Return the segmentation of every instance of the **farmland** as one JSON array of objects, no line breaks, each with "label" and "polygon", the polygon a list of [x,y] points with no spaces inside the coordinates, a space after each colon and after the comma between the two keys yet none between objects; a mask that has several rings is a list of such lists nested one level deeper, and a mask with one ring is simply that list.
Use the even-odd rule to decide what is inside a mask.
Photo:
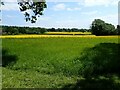
[{"label": "farmland", "polygon": [[3,0],[1,3],[1,9],[0,11],[2,15],[0,21],[1,19],[0,32],[0,70],[0,89],[4,90],[9,89],[13,90],[16,89],[27,89],[32,90],[36,89],[39,90],[44,89],[48,89],[52,90],[56,88],[62,90],[84,90],[89,89],[94,90],[120,90],[120,28],[120,22],[118,13],[120,13],[120,9],[118,10],[119,7],[118,0],[106,0],[102,1],[98,0],[76,0],[69,1],[71,0],[63,1],[53,0],[53,2],[48,0],[19,0],[12,0],[8,1]]},{"label": "farmland", "polygon": [[43,34],[52,35],[91,35],[91,32],[46,32]]},{"label": "farmland", "polygon": [[[118,74],[117,76],[119,69],[119,65],[116,65],[120,63],[118,60],[118,49],[119,45],[117,36],[98,36],[100,37],[95,36],[69,37],[70,36],[62,37],[36,37],[33,35],[35,37],[28,38],[24,37],[24,38],[19,37],[19,39],[17,36],[12,38],[8,37],[0,37],[4,39],[2,39],[2,49],[3,61],[2,74],[3,72],[2,79],[3,79],[2,84],[3,88],[16,88],[14,87],[21,88],[63,88],[67,86],[68,85],[70,85],[70,87],[74,87],[78,81],[84,82],[83,83],[79,85],[84,88],[95,87],[103,87],[105,83],[107,88],[111,87],[118,88],[120,81]],[[91,81],[87,81],[86,76],[90,76],[94,77],[94,72],[96,72],[95,75],[96,73],[99,78],[98,78],[91,79]],[[94,67],[90,66],[91,62]],[[104,63],[105,59],[107,63]],[[108,81],[112,79],[112,82]],[[98,61],[97,64],[94,62]],[[84,65],[88,65],[87,67]],[[95,71],[99,71],[99,73],[97,72]],[[93,82],[92,84],[89,82]],[[115,69],[117,68],[118,70]]]}]

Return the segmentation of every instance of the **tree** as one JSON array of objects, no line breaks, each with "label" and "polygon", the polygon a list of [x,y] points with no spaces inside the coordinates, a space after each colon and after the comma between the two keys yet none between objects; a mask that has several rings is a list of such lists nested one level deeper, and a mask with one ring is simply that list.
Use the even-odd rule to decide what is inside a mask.
[{"label": "tree", "polygon": [[51,32],[55,32],[57,30],[55,28],[51,28],[50,30]]},{"label": "tree", "polygon": [[[35,23],[37,19],[37,17],[41,17],[39,16],[43,15],[44,8],[48,8],[47,7],[45,0],[18,0],[18,4],[21,12],[24,12],[26,22],[29,21],[32,23]],[[28,12],[28,10],[30,10],[34,13],[33,14]],[[4,5],[4,2],[1,2],[1,5]]]},{"label": "tree", "polygon": [[17,28],[13,28],[10,30],[12,36],[13,35],[18,35],[19,33],[18,29]]},{"label": "tree", "polygon": [[120,25],[117,25],[117,32],[119,36],[120,34]]},{"label": "tree", "polygon": [[[20,10],[21,12],[25,11],[25,15],[26,21],[31,21],[31,23],[35,23],[37,19],[37,15],[39,18],[41,14],[42,16],[43,14],[44,7],[45,9],[47,6],[45,2],[45,0],[36,0],[38,1],[32,0],[19,0],[18,3],[20,6]],[[28,10],[32,10],[34,14],[33,15],[29,15],[31,14],[26,11]]]},{"label": "tree", "polygon": [[97,35],[110,35],[115,34],[115,26],[111,24],[107,23],[104,23],[106,22],[100,19],[96,19],[92,22],[91,29],[92,34]]},{"label": "tree", "polygon": [[40,33],[43,34],[47,31],[45,28],[41,28]]},{"label": "tree", "polygon": [[109,35],[116,34],[115,30],[115,26],[111,24],[106,23],[105,26],[105,30],[103,32],[106,36],[108,34]]}]

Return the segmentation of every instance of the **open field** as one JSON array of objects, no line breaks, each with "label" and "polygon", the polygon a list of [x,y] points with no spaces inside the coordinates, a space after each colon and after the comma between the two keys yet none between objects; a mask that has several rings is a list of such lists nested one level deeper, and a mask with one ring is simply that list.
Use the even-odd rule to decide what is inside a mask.
[{"label": "open field", "polygon": [[[7,87],[28,88],[26,87],[33,88],[60,88],[71,87],[75,87],[79,81],[81,82],[79,86],[83,88],[97,87],[98,88],[102,87],[113,88],[120,88],[120,77],[117,75],[119,70],[119,65],[120,61],[118,61],[118,47],[120,46],[118,42],[118,37],[116,36],[99,36],[101,37],[92,36],[92,39],[90,36],[80,37],[65,38],[53,37],[39,38],[38,39],[37,34],[35,38],[25,37],[21,38],[22,36],[20,35],[21,37],[17,38],[17,36],[13,37],[1,36],[3,38],[2,41],[3,66],[2,68],[3,72],[2,78],[3,78],[2,84],[3,88]],[[95,79],[87,80],[86,78],[86,74],[87,76],[91,75]],[[94,72],[96,72],[95,74],[99,77],[95,78],[94,76]],[[96,71],[99,71],[99,73],[97,72]],[[95,62],[98,61],[97,63]],[[88,65],[87,67],[85,66]],[[117,68],[118,70],[115,69]],[[90,82],[92,81],[93,83]]]}]

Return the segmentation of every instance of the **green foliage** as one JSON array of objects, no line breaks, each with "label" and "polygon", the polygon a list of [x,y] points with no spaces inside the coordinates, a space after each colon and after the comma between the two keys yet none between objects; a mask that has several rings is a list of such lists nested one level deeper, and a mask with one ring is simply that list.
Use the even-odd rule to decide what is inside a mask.
[{"label": "green foliage", "polygon": [[47,30],[44,28],[43,27],[40,31],[41,34],[44,34]]},{"label": "green foliage", "polygon": [[120,34],[120,25],[117,25],[117,29],[116,30],[119,36]]},{"label": "green foliage", "polygon": [[[4,55],[7,56],[14,58],[14,57],[14,55],[17,59],[18,60],[12,59],[16,62],[11,65],[12,64],[7,64],[3,69],[3,87],[29,87],[29,88],[34,87],[38,88],[41,87],[49,88],[60,87],[64,86],[66,84],[71,83],[75,83],[78,78],[82,75],[81,69],[89,72],[91,74],[93,73],[88,70],[92,70],[92,68],[93,67],[88,67],[91,65],[92,59],[95,60],[94,57],[100,54],[101,57],[97,57],[98,63],[103,57],[103,61],[104,59],[109,61],[109,57],[106,57],[106,55],[110,56],[110,61],[114,58],[113,62],[115,59],[116,61],[115,56],[116,47],[114,51],[113,51],[113,47],[115,47],[118,42],[118,38],[41,38],[35,39],[3,39],[2,41],[2,45],[5,50],[7,50],[7,54]],[[102,45],[102,48],[100,43],[117,43],[114,45]],[[93,48],[89,50],[88,49],[85,53],[85,48]],[[89,66],[85,69],[84,69],[84,65],[88,64],[87,65]],[[100,51],[102,51],[105,53],[100,53]],[[85,61],[87,63],[82,63]],[[97,51],[95,53],[94,49],[95,50]],[[83,53],[85,54],[83,56],[82,52]],[[87,58],[83,58],[81,57],[86,57]],[[104,48],[109,47],[106,49]]]},{"label": "green foliage", "polygon": [[[32,0],[18,0],[19,7],[21,12],[24,12],[26,22],[29,21],[32,23],[35,23],[37,21],[37,17],[41,17],[39,16],[43,15],[43,12],[46,7],[47,9],[47,5],[45,0],[36,0],[38,1]],[[4,2],[0,2],[0,5],[4,5]],[[33,12],[28,12],[30,10]]]},{"label": "green foliage", "polygon": [[[39,18],[42,14],[43,15],[44,8],[48,8],[47,7],[45,0],[41,0],[43,1],[39,0],[38,1],[30,0],[25,1],[23,0],[19,0],[18,3],[20,6],[20,10],[21,12],[25,12],[25,15],[24,13],[26,20],[27,21],[31,21],[31,23],[35,23],[37,19],[37,15]],[[31,13],[28,13],[27,10],[30,10],[35,14],[31,15]]]},{"label": "green foliage", "polygon": [[24,27],[10,26],[2,26],[2,31],[3,33],[1,34],[6,35],[11,35],[24,34],[42,34],[46,32],[47,30],[45,28],[41,28],[37,27],[39,28],[31,27],[32,28],[28,27]]},{"label": "green foliage", "polygon": [[89,32],[89,30],[87,29],[79,29],[71,28],[73,29],[62,28],[54,29],[56,28],[52,28],[46,29],[48,28],[33,27],[25,27],[11,26],[2,26],[2,31],[3,33],[1,34],[6,35],[11,35],[24,34],[44,34],[46,32]]},{"label": "green foliage", "polygon": [[4,2],[0,2],[0,5],[4,5]]},{"label": "green foliage", "polygon": [[96,19],[92,22],[91,29],[92,34],[97,35],[113,35],[117,34],[117,31],[115,30],[115,26],[111,24],[106,23],[102,20],[98,19]]}]

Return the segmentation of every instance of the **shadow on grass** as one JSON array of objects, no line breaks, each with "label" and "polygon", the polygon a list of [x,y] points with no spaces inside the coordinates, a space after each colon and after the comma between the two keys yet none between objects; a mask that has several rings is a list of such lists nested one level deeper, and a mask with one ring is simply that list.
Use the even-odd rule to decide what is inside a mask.
[{"label": "shadow on grass", "polygon": [[2,67],[4,67],[15,64],[18,59],[19,58],[15,55],[12,55],[8,53],[10,52],[6,49],[2,49]]},{"label": "shadow on grass", "polygon": [[82,57],[78,58],[78,60],[80,60],[83,66],[83,68],[84,69],[80,70],[84,76],[85,77],[94,76],[92,75],[96,76],[105,74],[109,74],[110,72],[110,74],[115,73],[120,74],[120,59],[119,55],[120,51],[120,44],[112,43],[101,43],[92,48],[88,49],[87,49],[83,52]]},{"label": "shadow on grass", "polygon": [[112,43],[101,43],[92,48],[85,49],[83,52],[81,57],[75,59],[75,61],[79,61],[82,65],[82,66],[79,70],[79,74],[83,76],[84,78],[85,79],[78,80],[77,83],[73,84],[69,84],[64,86],[63,89],[68,90],[82,90],[90,88],[96,88],[98,90],[107,90],[105,89],[114,90],[120,90],[120,60],[119,56],[120,50],[120,44]]},{"label": "shadow on grass", "polygon": [[99,79],[95,78],[97,79],[86,79],[80,80],[76,83],[74,84],[70,84],[66,85],[61,89],[64,90],[82,90],[91,89],[94,90],[92,89],[97,90],[120,90],[120,84],[116,83],[115,82],[114,80],[110,78],[106,79],[102,79],[98,78]]}]

